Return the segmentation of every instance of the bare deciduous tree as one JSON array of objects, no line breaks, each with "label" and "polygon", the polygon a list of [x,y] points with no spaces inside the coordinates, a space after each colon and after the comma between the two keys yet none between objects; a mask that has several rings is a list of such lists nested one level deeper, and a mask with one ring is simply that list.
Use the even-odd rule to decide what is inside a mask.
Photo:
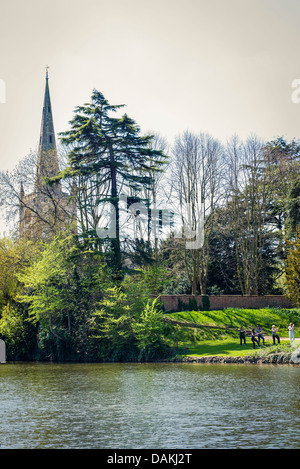
[{"label": "bare deciduous tree", "polygon": [[[186,269],[192,285],[192,294],[196,294],[199,286],[201,294],[205,294],[207,279],[209,259],[209,238],[215,222],[216,209],[222,198],[222,182],[224,178],[223,168],[222,149],[220,142],[209,135],[204,133],[197,135],[187,131],[185,133],[177,137],[173,150],[173,160],[171,166],[171,173],[172,201],[176,212],[180,214],[182,228],[188,225],[195,237],[194,241],[201,239],[200,243],[196,243],[192,249],[185,249],[184,253]],[[182,233],[187,238],[190,233]]]},{"label": "bare deciduous tree", "polygon": [[[32,151],[31,153],[21,160],[17,166],[11,171],[0,172],[0,206],[6,210],[7,220],[13,223],[14,231],[21,232],[21,224],[24,219],[32,231],[38,234],[38,225],[44,226],[42,230],[44,234],[54,232],[61,226],[67,226],[66,220],[69,219],[71,224],[74,213],[74,205],[72,202],[72,186],[65,181],[62,183],[52,185],[47,183],[44,179],[37,178],[37,152]],[[63,168],[63,157],[61,157],[60,162]]]}]

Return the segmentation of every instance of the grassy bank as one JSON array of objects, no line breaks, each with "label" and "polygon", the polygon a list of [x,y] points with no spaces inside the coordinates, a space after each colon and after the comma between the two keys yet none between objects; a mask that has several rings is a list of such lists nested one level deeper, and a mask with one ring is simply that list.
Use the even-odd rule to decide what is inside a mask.
[{"label": "grassy bank", "polygon": [[[278,308],[248,309],[229,308],[221,311],[189,311],[165,314],[173,320],[197,324],[202,327],[183,327],[179,325],[175,328],[172,338],[173,346],[177,347],[179,355],[199,356],[217,356],[240,357],[246,356],[254,354],[265,355],[282,352],[287,353],[291,352],[288,336],[288,326],[290,322],[295,324],[296,345],[300,347],[300,309],[282,309]],[[262,348],[253,350],[253,346],[250,337],[246,337],[246,345],[240,345],[239,330],[241,326],[248,330],[254,328],[258,325],[262,327],[265,337],[265,345],[260,344]],[[279,334],[281,341],[280,345],[274,345],[271,336],[271,328],[274,323],[279,329]],[[216,328],[204,327],[206,326],[216,326]]]}]

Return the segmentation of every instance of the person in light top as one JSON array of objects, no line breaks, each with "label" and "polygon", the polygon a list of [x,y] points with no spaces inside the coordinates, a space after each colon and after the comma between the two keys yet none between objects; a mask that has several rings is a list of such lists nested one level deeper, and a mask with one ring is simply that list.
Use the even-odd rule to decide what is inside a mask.
[{"label": "person in light top", "polygon": [[260,344],[260,340],[262,339],[263,343],[263,345],[265,345],[265,341],[264,337],[262,333],[262,326],[261,328],[258,324],[256,330],[256,331],[259,344]]},{"label": "person in light top", "polygon": [[290,323],[288,327],[289,334],[290,344],[292,345],[295,340],[294,324]]},{"label": "person in light top", "polygon": [[272,325],[272,333],[273,343],[275,346],[275,339],[277,339],[277,344],[281,343],[280,342],[280,339],[277,333],[279,329],[278,327],[277,329],[275,325]]}]

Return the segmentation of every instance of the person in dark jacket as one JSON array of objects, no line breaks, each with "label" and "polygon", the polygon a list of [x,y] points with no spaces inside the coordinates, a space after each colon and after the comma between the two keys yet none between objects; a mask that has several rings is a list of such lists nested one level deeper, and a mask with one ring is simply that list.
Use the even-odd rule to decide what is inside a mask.
[{"label": "person in dark jacket", "polygon": [[262,328],[259,326],[257,326],[256,330],[258,342],[260,345],[260,339],[262,339],[263,343],[263,345],[265,345],[265,341],[264,337],[262,333]]},{"label": "person in dark jacket", "polygon": [[244,344],[242,343],[246,344],[245,329],[244,331],[243,325],[240,329],[240,345]]},{"label": "person in dark jacket", "polygon": [[256,337],[255,329],[252,329],[251,332],[251,338],[253,345],[254,350],[255,348],[255,342],[257,343],[258,347],[259,348],[260,348],[259,346],[259,342]]}]

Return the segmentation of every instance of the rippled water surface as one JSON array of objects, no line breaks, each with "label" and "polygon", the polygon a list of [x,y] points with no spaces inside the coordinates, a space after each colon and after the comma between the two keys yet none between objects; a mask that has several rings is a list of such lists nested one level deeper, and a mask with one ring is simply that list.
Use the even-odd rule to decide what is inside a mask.
[{"label": "rippled water surface", "polygon": [[188,448],[192,449],[215,448],[300,448],[300,367],[280,366],[181,364],[32,364],[22,363],[0,365],[0,393],[1,405],[0,445],[5,448],[71,448],[94,449],[109,448],[130,449]]}]

